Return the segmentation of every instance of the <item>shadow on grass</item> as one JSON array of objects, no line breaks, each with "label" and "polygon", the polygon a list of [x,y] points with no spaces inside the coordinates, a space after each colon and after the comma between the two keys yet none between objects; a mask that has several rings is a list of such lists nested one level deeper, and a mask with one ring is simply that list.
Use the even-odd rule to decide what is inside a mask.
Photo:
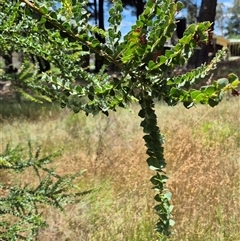
[{"label": "shadow on grass", "polygon": [[7,120],[9,121],[17,118],[30,120],[38,120],[44,117],[53,117],[60,112],[61,108],[59,104],[60,103],[52,103],[48,102],[38,103],[25,99],[22,98],[21,102],[17,102],[17,98],[11,97],[9,98],[0,98],[0,122],[6,121]]}]

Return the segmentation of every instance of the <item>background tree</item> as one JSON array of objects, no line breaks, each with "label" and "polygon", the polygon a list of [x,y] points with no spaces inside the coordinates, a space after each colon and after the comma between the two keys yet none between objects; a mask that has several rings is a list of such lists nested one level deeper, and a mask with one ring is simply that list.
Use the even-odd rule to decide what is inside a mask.
[{"label": "background tree", "polygon": [[224,36],[225,32],[226,25],[225,20],[226,22],[226,11],[224,11],[224,8],[226,8],[224,3],[218,3],[217,6],[216,11],[215,22],[216,28],[220,31],[220,35],[223,36]]},{"label": "background tree", "polygon": [[133,12],[134,16],[135,14],[137,18],[141,15],[144,9],[144,4],[145,6],[146,1],[142,0],[121,0],[123,4],[124,7],[129,6],[134,8]]},{"label": "background tree", "polygon": [[233,7],[229,8],[228,11],[228,15],[230,15],[229,20],[227,23],[227,34],[231,39],[231,37],[235,37],[239,35],[240,35],[240,0],[234,0],[233,5]]},{"label": "background tree", "polygon": [[[202,0],[198,16],[197,18],[198,22],[201,22],[208,21],[211,23],[212,23],[209,29],[209,36],[211,39],[211,32],[213,32],[214,28],[214,24],[216,13],[217,0],[211,0],[213,1],[206,0]],[[191,66],[197,67],[204,63],[207,63],[209,59],[208,56],[209,50],[209,46],[211,42],[210,41],[206,44],[202,44],[198,46],[200,47],[199,49],[195,51],[194,55],[190,59],[188,64]],[[196,36],[197,38],[199,37],[197,36]]]},{"label": "background tree", "polygon": [[198,7],[196,2],[192,0],[184,0],[182,1],[185,6],[185,7],[187,11],[187,23],[189,24],[198,22],[197,21],[197,15]]}]

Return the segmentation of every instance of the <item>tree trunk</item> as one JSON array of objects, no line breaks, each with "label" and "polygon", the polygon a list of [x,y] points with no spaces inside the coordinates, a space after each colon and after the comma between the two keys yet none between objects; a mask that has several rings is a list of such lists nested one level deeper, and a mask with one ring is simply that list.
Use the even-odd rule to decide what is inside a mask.
[{"label": "tree trunk", "polygon": [[[212,24],[211,29],[209,30],[213,31],[214,29],[214,23],[216,12],[217,0],[202,0],[202,1],[198,17],[198,22],[210,21]],[[192,66],[197,67],[206,62],[208,62],[209,45],[206,45],[206,44],[202,46],[200,50],[196,50],[195,52],[189,61],[189,65]]]},{"label": "tree trunk", "polygon": [[144,4],[143,0],[136,0],[136,10],[137,20],[138,18],[143,12],[144,8]]},{"label": "tree trunk", "polygon": [[[98,26],[99,28],[104,30],[104,0],[99,0],[98,3]],[[95,62],[95,72],[99,72],[104,63],[104,58],[102,56],[96,55]],[[105,43],[105,38],[98,34],[96,34],[96,38],[102,43]]]},{"label": "tree trunk", "polygon": [[12,54],[10,51],[9,54],[5,54],[2,56],[4,60],[5,64],[5,74],[12,74],[17,72],[19,70],[16,68],[14,68],[12,58]]}]

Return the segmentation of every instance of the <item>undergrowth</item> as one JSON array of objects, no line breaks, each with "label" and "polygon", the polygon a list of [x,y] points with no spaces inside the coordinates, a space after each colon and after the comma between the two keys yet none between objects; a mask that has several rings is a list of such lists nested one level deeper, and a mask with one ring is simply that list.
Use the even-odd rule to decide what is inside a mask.
[{"label": "undergrowth", "polygon": [[[76,190],[90,189],[94,191],[86,195],[78,203],[66,205],[66,213],[55,212],[53,208],[46,208],[43,214],[48,224],[47,228],[41,230],[38,240],[87,240],[91,241],[104,240],[128,241],[157,240],[156,234],[152,232],[155,222],[152,207],[156,204],[150,199],[154,192],[150,187],[148,180],[151,176],[151,172],[146,168],[146,156],[141,137],[141,129],[136,118],[137,108],[132,105],[132,111],[120,110],[121,114],[116,115],[112,112],[108,118],[100,114],[94,118],[88,117],[81,113],[76,115],[67,110],[56,111],[53,117],[49,111],[42,112],[35,118],[20,116],[3,119],[0,125],[2,131],[0,148],[3,150],[5,143],[10,142],[13,146],[21,141],[23,145],[30,138],[33,145],[42,144],[42,154],[48,154],[55,150],[62,149],[62,156],[55,161],[56,171],[61,174],[73,173],[77,170],[88,169],[80,182],[75,183]],[[223,101],[221,105],[212,109],[202,106],[193,109],[187,110],[180,106],[172,109],[162,104],[157,104],[157,112],[167,125],[161,127],[167,141],[165,145],[167,165],[167,170],[170,175],[168,186],[174,195],[172,200],[174,205],[173,215],[176,223],[171,241],[184,240],[207,240],[211,241],[240,240],[240,227],[239,223],[240,215],[240,153],[239,149],[240,141],[240,106],[239,99],[232,98],[228,101]],[[19,176],[1,173],[1,181],[14,183]],[[21,180],[26,183],[32,181],[32,173],[28,172]]]}]

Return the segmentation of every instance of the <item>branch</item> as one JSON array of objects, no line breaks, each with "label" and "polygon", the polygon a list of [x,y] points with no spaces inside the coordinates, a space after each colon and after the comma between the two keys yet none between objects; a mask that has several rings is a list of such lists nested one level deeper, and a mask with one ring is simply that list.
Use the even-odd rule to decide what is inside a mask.
[{"label": "branch", "polygon": [[60,30],[64,31],[65,32],[70,36],[74,38],[86,46],[91,50],[97,54],[102,56],[106,58],[110,63],[112,63],[118,67],[121,68],[121,65],[118,64],[120,63],[116,61],[115,58],[114,58],[101,50],[99,50],[94,47],[92,47],[92,42],[84,40],[81,36],[75,34],[71,31],[70,30],[66,30],[64,27],[48,14],[43,13],[43,11],[34,4],[28,0],[19,0],[24,3],[31,9],[40,15],[45,17],[50,23]]}]

